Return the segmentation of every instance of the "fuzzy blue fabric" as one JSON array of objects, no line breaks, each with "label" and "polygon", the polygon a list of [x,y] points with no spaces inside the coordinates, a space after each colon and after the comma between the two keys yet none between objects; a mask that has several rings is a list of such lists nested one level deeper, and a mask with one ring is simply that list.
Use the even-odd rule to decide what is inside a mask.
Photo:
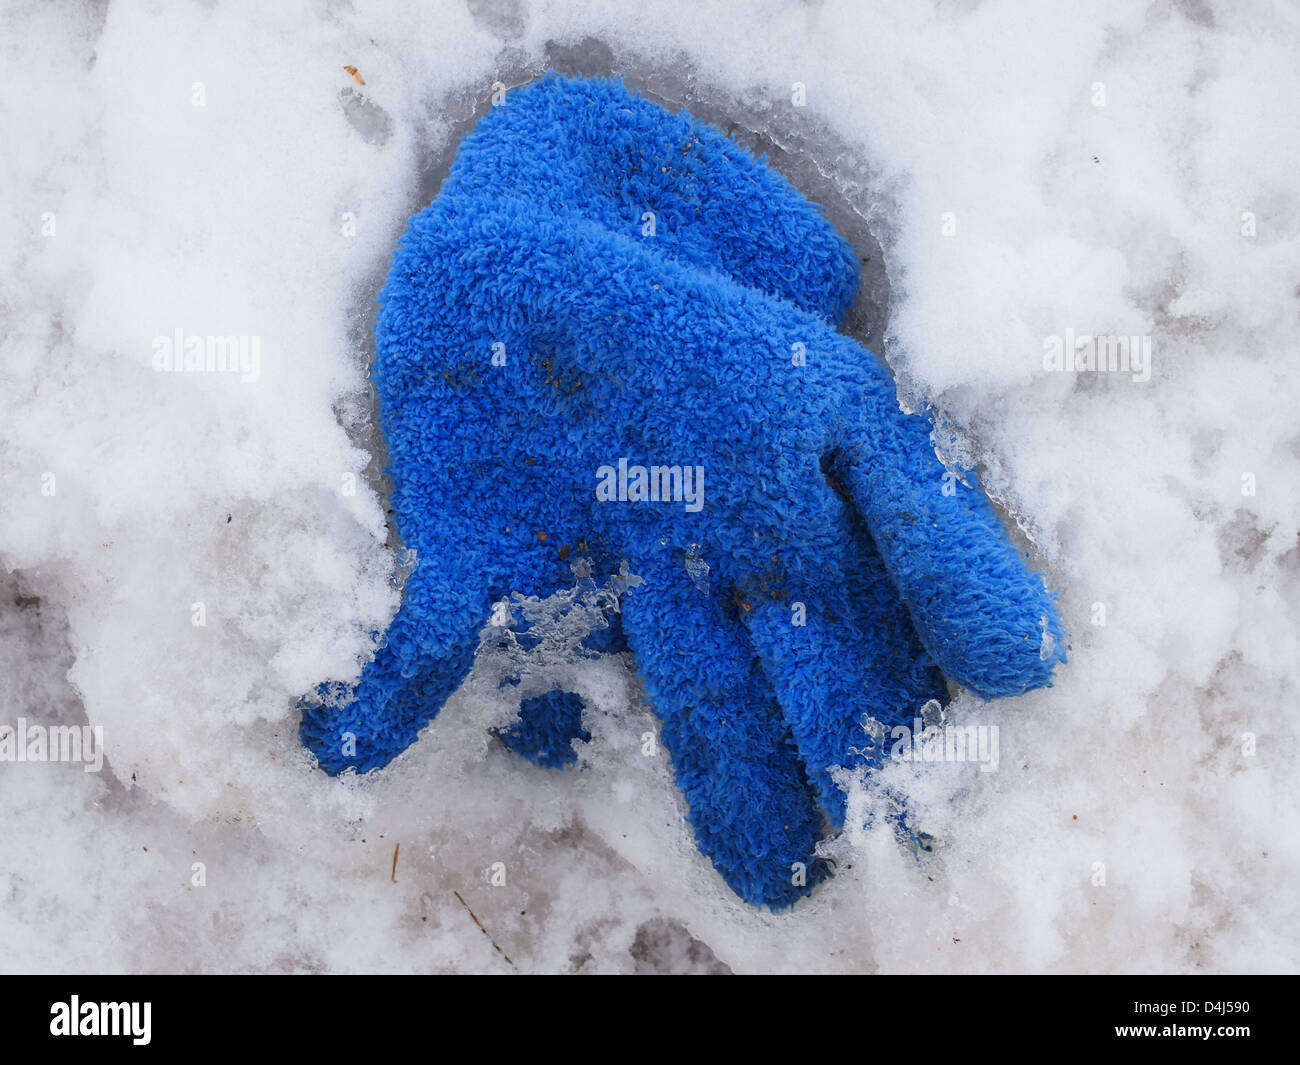
[{"label": "fuzzy blue fabric", "polygon": [[[403,542],[418,553],[399,612],[349,700],[305,706],[300,735],[327,772],[374,770],[406,748],[467,675],[493,603],[513,593],[542,596],[573,584],[572,561],[589,557],[600,576],[624,563],[645,582],[623,594],[621,628],[605,637],[610,647],[625,637],[656,713],[698,844],[734,891],[754,905],[787,906],[829,872],[813,851],[830,824],[843,824],[846,801],[831,769],[881,764],[891,731],[955,682],[988,699],[1046,686],[1065,646],[1052,595],[1011,544],[973,474],[945,478],[926,419],[901,412],[892,378],[877,357],[834,329],[858,287],[853,250],[788,182],[711,127],[630,94],[616,81],[545,77],[494,108],[464,141],[440,196],[410,221],[382,294],[373,377],[391,459],[392,511]],[[564,765],[583,733],[581,700],[565,692],[527,701],[505,742],[544,766]],[[680,477],[655,471],[653,499],[636,467],[680,467]]]}]

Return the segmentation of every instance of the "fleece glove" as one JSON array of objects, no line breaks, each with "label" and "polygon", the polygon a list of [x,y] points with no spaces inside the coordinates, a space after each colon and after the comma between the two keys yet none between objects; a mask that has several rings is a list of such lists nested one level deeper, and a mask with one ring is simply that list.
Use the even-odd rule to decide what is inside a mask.
[{"label": "fleece glove", "polygon": [[[785,180],[711,127],[630,94],[618,82],[545,77],[494,108],[465,140],[439,198],[409,222],[382,294],[373,377],[389,453],[395,527],[417,560],[386,636],[349,699],[306,703],[300,734],[326,771],[371,770],[407,748],[468,673],[493,604],[513,594],[543,596],[572,584],[575,558],[607,575],[626,565],[642,582],[622,595],[620,627],[606,633],[606,647],[629,647],[656,713],[698,844],[734,891],[753,905],[787,906],[829,872],[814,852],[827,827],[844,821],[846,800],[831,771],[882,764],[890,730],[957,683],[988,699],[1046,686],[1065,646],[1052,596],[1011,544],[972,472],[956,477],[936,457],[927,420],[901,412],[891,374],[873,354],[834,329],[857,290],[857,261],[834,227]],[[503,735],[510,747],[546,766],[568,763],[584,733],[578,697],[560,691],[524,702],[519,723]]]}]

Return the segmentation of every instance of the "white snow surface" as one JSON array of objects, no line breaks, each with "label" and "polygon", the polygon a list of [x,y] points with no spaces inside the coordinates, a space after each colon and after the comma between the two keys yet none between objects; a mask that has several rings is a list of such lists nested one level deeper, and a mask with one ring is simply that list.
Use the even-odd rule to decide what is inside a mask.
[{"label": "white snow surface", "polygon": [[[0,5],[0,660],[0,723],[101,725],[108,759],[99,774],[73,764],[0,762],[0,971],[963,971],[1295,971],[1300,964],[1297,708],[1300,434],[1296,426],[1300,264],[1300,12],[1288,2],[753,2],[133,2]],[[832,211],[878,239],[882,255],[863,295],[909,406],[931,405],[955,431],[944,449],[977,465],[1060,595],[1071,653],[1053,688],[989,705],[962,693],[947,720],[999,727],[999,766],[898,762],[852,796],[859,812],[898,794],[936,844],[919,858],[881,827],[849,831],[827,846],[840,874],[791,911],[774,916],[743,905],[695,849],[665,756],[641,753],[654,721],[625,662],[555,656],[540,672],[588,695],[593,736],[576,771],[546,772],[514,758],[487,734],[514,709],[469,684],[404,756],[367,778],[325,776],[298,745],[295,701],[319,681],[356,679],[370,639],[397,609],[399,556],[388,539],[366,381],[373,302],[405,220],[432,195],[467,121],[487,107],[495,81],[515,87],[550,66],[627,74],[629,84],[736,126]],[[175,331],[260,338],[258,378],[153,370],[153,340]],[[1151,376],[1044,370],[1044,338],[1067,333],[1151,337]]]}]

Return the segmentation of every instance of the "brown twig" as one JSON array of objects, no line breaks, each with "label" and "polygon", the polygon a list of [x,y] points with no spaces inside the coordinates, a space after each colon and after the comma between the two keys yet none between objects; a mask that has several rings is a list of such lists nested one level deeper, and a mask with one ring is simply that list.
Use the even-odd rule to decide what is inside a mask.
[{"label": "brown twig", "polygon": [[400,841],[394,845],[395,847],[392,864],[392,869],[391,880],[395,885],[396,881],[395,876],[400,848]]},{"label": "brown twig", "polygon": [[489,940],[493,947],[513,968],[517,968],[511,959],[502,950],[460,894],[459,892],[454,890],[453,893],[461,904],[467,911],[474,922],[483,933]]}]

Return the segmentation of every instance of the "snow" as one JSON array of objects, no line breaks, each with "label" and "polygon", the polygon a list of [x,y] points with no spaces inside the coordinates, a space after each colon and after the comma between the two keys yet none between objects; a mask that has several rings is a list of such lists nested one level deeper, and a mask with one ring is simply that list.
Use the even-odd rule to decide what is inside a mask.
[{"label": "snow", "polygon": [[[94,2],[75,7],[8,1],[2,11],[0,206],[0,721],[102,726],[104,772],[58,763],[0,763],[0,968],[9,971],[1295,971],[1300,965],[1296,711],[1300,580],[1296,344],[1300,217],[1300,16],[1286,3],[1104,2],[1050,9],[1014,2],[693,4],[688,2],[200,3]],[[404,220],[435,193],[461,132],[488,107],[494,83],[516,87],[547,67],[607,73],[721,124],[793,177],[872,258],[852,326],[890,359],[910,408],[933,404],[949,432],[944,451],[973,462],[1061,592],[1072,657],[1053,689],[990,705],[960,694],[946,720],[998,728],[999,766],[897,761],[872,782],[850,782],[858,818],[901,799],[935,841],[930,852],[901,849],[879,817],[827,845],[840,874],[789,914],[758,914],[737,901],[694,849],[649,710],[621,661],[584,661],[564,639],[533,653],[528,689],[560,681],[594,705],[580,769],[556,774],[520,763],[487,734],[514,712],[490,656],[414,748],[366,780],[326,778],[297,745],[295,698],[322,679],[355,679],[369,638],[397,608],[400,561],[386,540],[381,461],[366,386],[371,305]],[[1150,380],[1129,373],[1045,371],[1044,342],[1066,332],[1151,338]],[[259,374],[154,372],[155,340],[180,328],[185,335],[258,338]]]}]

